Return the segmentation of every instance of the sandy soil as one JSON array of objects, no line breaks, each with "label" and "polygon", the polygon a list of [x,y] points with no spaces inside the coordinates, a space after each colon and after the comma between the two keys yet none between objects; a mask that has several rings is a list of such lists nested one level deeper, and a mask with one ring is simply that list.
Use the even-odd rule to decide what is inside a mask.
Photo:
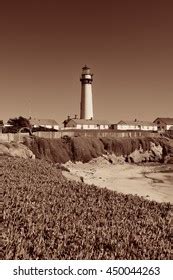
[{"label": "sandy soil", "polygon": [[[126,163],[122,164],[112,164],[102,158],[98,158],[84,164],[80,162],[76,163],[67,162],[64,166],[68,168],[70,172],[63,171],[63,175],[70,180],[83,181],[88,184],[93,184],[100,187],[105,187],[112,190],[126,194],[130,194],[142,196],[148,199],[153,200],[160,202],[169,202],[173,203],[173,167],[154,166],[135,165]],[[162,172],[165,168],[168,172]]]}]

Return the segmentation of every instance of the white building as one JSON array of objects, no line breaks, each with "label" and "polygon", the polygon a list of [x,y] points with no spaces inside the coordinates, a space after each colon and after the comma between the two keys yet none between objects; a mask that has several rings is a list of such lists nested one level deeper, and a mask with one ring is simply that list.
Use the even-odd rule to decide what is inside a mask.
[{"label": "white building", "polygon": [[67,129],[95,129],[93,130],[100,129],[109,129],[110,124],[109,123],[108,121],[104,120],[89,120],[73,118],[73,119],[68,118],[68,119],[64,121],[64,128]]},{"label": "white building", "polygon": [[157,131],[157,125],[151,122],[145,121],[136,121],[138,120],[132,121],[124,121],[122,120],[116,124],[114,128],[118,130],[135,130],[152,131]]},{"label": "white building", "polygon": [[158,129],[158,131],[160,131],[173,130],[173,118],[159,118],[159,117],[152,123],[155,123],[157,125]]},{"label": "white building", "polygon": [[34,128],[39,128],[39,127],[51,129],[59,130],[59,125],[55,120],[51,119],[44,119],[30,118],[29,120],[31,124]]},{"label": "white building", "polygon": [[93,74],[91,74],[90,68],[85,65],[82,69],[82,72],[80,80],[81,82],[81,92],[80,113],[80,120],[75,114],[75,118],[70,118],[70,115],[63,123],[64,125],[64,129],[72,129],[95,130],[99,129],[100,130],[105,129],[109,129],[110,125],[111,124],[107,121],[103,120],[97,120],[93,119],[93,105],[92,88]]},{"label": "white building", "polygon": [[80,113],[80,119],[87,119],[85,120],[93,119],[93,105],[92,88],[93,74],[91,74],[90,69],[90,68],[85,65],[82,69],[82,72],[80,80],[81,82],[81,94]]}]

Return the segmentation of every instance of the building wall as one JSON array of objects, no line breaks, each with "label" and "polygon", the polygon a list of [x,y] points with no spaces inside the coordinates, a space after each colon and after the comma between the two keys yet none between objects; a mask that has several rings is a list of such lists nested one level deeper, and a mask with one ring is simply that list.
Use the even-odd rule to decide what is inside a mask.
[{"label": "building wall", "polygon": [[82,128],[85,129],[98,129],[97,125],[91,124],[89,125],[86,124],[82,125]]},{"label": "building wall", "polygon": [[173,125],[173,124],[171,125],[166,125],[166,130],[168,130],[172,129]]},{"label": "building wall", "polygon": [[76,124],[74,120],[70,120],[67,124],[65,129],[87,129],[85,130],[92,129],[90,130],[94,129],[98,130],[99,129],[109,129],[109,125],[105,125],[89,124]]},{"label": "building wall", "polygon": [[109,129],[109,125],[99,125],[99,129]]},{"label": "building wall", "polygon": [[155,125],[151,126],[141,126],[141,130],[145,130],[148,131],[146,130],[153,131],[157,131],[157,126]]},{"label": "building wall", "polygon": [[151,126],[143,125],[131,125],[121,124],[117,124],[117,129],[120,130],[136,130],[151,131],[157,131],[157,126],[155,125]]},{"label": "building wall", "polygon": [[78,129],[82,129],[82,125],[81,124],[77,124],[76,127]]},{"label": "building wall", "polygon": [[97,125],[91,124],[87,125],[89,124],[77,124],[76,129],[87,129],[85,130],[92,129],[98,129]]},{"label": "building wall", "polygon": [[59,130],[59,125],[54,125],[53,128],[57,130]]},{"label": "building wall", "polygon": [[154,123],[157,125],[158,129],[158,131],[163,131],[168,130],[172,127],[170,126],[173,126],[173,124],[169,125],[165,124],[161,119],[157,119]]},{"label": "building wall", "polygon": [[137,125],[134,125],[136,126],[132,125],[121,124],[117,124],[117,129],[120,130],[138,130],[141,128]]},{"label": "building wall", "polygon": [[51,125],[42,125],[43,127],[51,129],[52,128],[54,127]]},{"label": "building wall", "polygon": [[166,130],[166,124],[162,122],[160,120],[156,122],[157,126],[159,131],[163,131]]},{"label": "building wall", "polygon": [[[53,129],[51,128],[58,130],[59,130],[59,125],[41,125],[41,127],[46,127],[44,128]],[[36,128],[40,127],[37,125],[32,126],[35,128]]]},{"label": "building wall", "polygon": [[170,128],[173,127],[173,123],[172,125],[167,125],[164,123],[160,121],[160,123],[156,126],[158,127],[158,131],[164,131],[172,129]]}]

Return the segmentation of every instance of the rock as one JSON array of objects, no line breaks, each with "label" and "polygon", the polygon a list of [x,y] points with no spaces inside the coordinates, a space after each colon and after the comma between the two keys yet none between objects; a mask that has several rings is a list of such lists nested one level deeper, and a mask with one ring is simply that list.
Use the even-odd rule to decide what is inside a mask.
[{"label": "rock", "polygon": [[9,156],[22,158],[26,159],[31,158],[31,159],[35,159],[35,156],[31,150],[27,147],[21,143],[18,143],[12,142],[10,143],[0,143],[0,155],[5,155]]},{"label": "rock", "polygon": [[127,158],[128,158],[128,162],[135,163],[139,163],[151,161],[149,162],[157,162],[161,161],[162,157],[163,157],[162,152],[163,152],[163,148],[159,145],[156,146],[155,143],[151,142],[150,143],[150,150],[144,152],[141,146],[140,147],[138,150],[136,150],[130,154]]},{"label": "rock", "polygon": [[112,164],[113,164],[112,158],[111,160],[109,157],[108,161]]},{"label": "rock", "polygon": [[163,151],[163,149],[160,144],[156,146],[156,144],[152,142],[150,142],[150,149],[154,156],[155,156],[156,162],[158,158],[158,160],[161,160],[162,159]]},{"label": "rock", "polygon": [[107,155],[102,155],[102,158],[106,159],[106,161],[108,161],[110,163],[114,165],[117,164],[121,164],[125,163],[125,158],[127,158],[122,155],[123,156],[117,156],[114,154],[105,154]]},{"label": "rock", "polygon": [[80,179],[83,184],[84,180],[83,176],[80,176]]},{"label": "rock", "polygon": [[131,163],[138,163],[150,161],[151,155],[150,157],[150,153],[148,151],[142,152],[140,151],[142,150],[136,150],[128,156],[128,162]]},{"label": "rock", "polygon": [[131,153],[128,157],[128,162],[131,163],[138,163],[142,162],[142,156],[139,150],[135,150],[135,151]]}]

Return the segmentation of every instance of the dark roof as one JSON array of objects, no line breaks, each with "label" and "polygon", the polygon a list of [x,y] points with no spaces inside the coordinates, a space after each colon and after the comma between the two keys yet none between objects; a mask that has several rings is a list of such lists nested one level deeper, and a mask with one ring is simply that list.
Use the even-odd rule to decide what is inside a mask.
[{"label": "dark roof", "polygon": [[90,69],[85,63],[85,66],[81,69],[86,70]]},{"label": "dark roof", "polygon": [[165,118],[167,117],[162,118],[158,117],[158,118],[153,121],[155,122],[160,121],[168,125],[172,125],[173,123],[173,118]]},{"label": "dark roof", "polygon": [[46,125],[52,125],[50,126],[58,125],[58,124],[55,120],[51,119],[43,119],[31,118],[30,121],[31,124],[34,125],[39,125],[37,126]]},{"label": "dark roof", "polygon": [[152,122],[146,121],[137,121],[139,120],[135,121],[128,121],[130,120],[126,121],[121,120],[121,121],[116,124],[120,124],[135,125],[141,125],[139,126],[143,125],[147,126],[151,126],[156,125]]},{"label": "dark roof", "polygon": [[67,123],[72,120],[73,121],[77,124],[85,124],[89,125],[93,124],[98,125],[108,125],[110,124],[109,121],[105,120],[97,120],[91,119],[93,120],[89,119],[91,120],[81,119],[74,119],[76,118],[68,120],[67,119]]}]

